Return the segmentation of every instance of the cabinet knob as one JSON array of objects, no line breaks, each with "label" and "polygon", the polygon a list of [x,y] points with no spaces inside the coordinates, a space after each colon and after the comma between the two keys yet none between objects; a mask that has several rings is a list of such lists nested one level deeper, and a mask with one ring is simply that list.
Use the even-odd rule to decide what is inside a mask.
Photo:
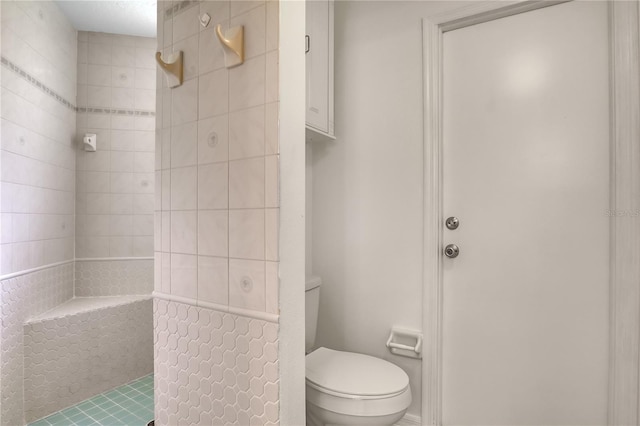
[{"label": "cabinet knob", "polygon": [[310,50],[310,37],[309,35],[305,35],[305,53],[308,53]]}]

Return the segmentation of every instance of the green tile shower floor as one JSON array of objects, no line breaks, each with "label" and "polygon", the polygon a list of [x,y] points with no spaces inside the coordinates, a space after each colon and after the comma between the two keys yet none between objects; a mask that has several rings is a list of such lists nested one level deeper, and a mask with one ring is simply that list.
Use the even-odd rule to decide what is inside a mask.
[{"label": "green tile shower floor", "polygon": [[30,424],[30,426],[144,426],[153,419],[153,373],[127,384],[101,394]]}]

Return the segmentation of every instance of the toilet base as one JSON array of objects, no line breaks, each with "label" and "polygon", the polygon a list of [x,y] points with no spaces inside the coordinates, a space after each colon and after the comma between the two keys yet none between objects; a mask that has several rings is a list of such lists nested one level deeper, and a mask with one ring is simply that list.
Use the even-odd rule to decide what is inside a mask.
[{"label": "toilet base", "polygon": [[402,418],[406,412],[406,409],[397,413],[381,416],[355,416],[333,412],[307,402],[306,405],[306,426],[345,426],[349,425],[366,426],[392,426]]}]

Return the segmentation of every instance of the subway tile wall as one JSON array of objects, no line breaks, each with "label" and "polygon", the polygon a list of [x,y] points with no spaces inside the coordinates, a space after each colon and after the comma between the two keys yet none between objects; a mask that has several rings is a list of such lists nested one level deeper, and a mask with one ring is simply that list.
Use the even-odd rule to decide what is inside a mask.
[{"label": "subway tile wall", "polygon": [[[158,48],[165,57],[172,52],[184,51],[184,84],[170,90],[161,71],[157,76],[156,168],[155,231],[155,364],[156,425],[214,423],[277,424],[279,416],[278,324],[278,228],[279,206],[278,183],[279,154],[278,133],[278,1],[188,1],[158,1]],[[225,67],[223,51],[214,31],[219,23],[224,29],[243,24],[245,33],[245,63],[230,69]],[[202,27],[198,18],[206,13],[212,18],[207,27]]]},{"label": "subway tile wall", "polygon": [[97,137],[97,152],[88,152],[78,143],[77,154],[76,237],[76,258],[128,257],[153,257],[154,171],[156,83],[155,57],[156,39],[80,31],[78,35],[77,96],[78,111],[77,128],[79,138],[86,133],[95,133]]},{"label": "subway tile wall", "polygon": [[1,150],[0,215],[1,226],[0,239],[0,276],[72,259],[74,255],[75,134],[76,126],[75,100],[76,96],[76,63],[77,49],[76,32],[52,1],[27,2],[7,0],[1,2],[2,13],[1,56],[1,124],[2,129]]}]

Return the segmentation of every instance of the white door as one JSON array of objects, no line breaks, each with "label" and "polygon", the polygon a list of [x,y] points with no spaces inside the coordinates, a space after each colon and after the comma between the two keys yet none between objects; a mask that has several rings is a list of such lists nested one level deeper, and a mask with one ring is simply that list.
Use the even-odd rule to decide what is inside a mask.
[{"label": "white door", "polygon": [[444,242],[459,245],[460,253],[456,259],[444,258],[443,329],[443,423],[449,425],[603,425],[607,423],[609,235],[609,97],[607,4],[599,1],[565,3],[448,32],[444,36],[444,122],[443,141],[444,215],[460,218],[458,230],[443,229]]}]

